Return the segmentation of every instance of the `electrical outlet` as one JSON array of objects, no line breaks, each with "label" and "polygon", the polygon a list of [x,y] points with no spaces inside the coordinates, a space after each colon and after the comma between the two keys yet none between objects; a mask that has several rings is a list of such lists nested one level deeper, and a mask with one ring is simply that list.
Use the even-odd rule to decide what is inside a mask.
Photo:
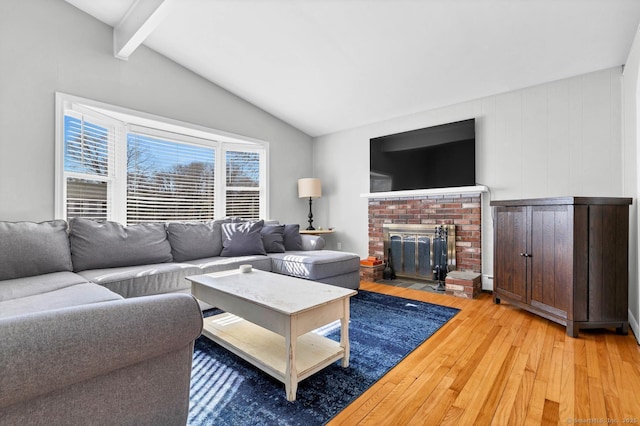
[{"label": "electrical outlet", "polygon": [[341,242],[337,242],[337,250],[341,250],[342,249],[342,245]]}]

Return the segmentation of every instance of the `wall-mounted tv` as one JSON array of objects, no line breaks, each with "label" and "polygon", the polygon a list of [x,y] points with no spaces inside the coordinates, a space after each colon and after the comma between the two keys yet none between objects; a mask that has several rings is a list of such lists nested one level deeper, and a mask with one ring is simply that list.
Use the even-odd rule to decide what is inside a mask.
[{"label": "wall-mounted tv", "polygon": [[460,121],[370,139],[370,193],[380,192],[470,186],[476,186],[475,165],[475,119]]}]

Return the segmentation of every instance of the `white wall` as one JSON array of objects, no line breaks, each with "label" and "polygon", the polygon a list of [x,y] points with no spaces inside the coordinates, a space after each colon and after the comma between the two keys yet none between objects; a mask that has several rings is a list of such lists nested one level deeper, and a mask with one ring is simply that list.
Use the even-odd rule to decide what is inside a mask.
[{"label": "white wall", "polygon": [[630,326],[634,331],[636,338],[640,344],[640,280],[638,274],[638,265],[640,261],[640,255],[638,251],[638,241],[640,237],[638,207],[638,170],[640,166],[640,153],[638,147],[640,116],[640,33],[637,31],[624,69],[623,78],[623,131],[624,153],[624,189],[625,195],[634,198],[634,203],[631,207],[630,224],[630,231],[631,239],[629,249],[629,316]]},{"label": "white wall", "polygon": [[141,47],[126,61],[115,59],[112,52],[112,28],[61,0],[1,0],[0,9],[0,220],[46,220],[54,218],[54,93],[58,91],[263,140],[270,142],[270,217],[288,222],[305,222],[307,205],[297,198],[297,179],[308,175],[312,167],[312,141],[310,137],[149,49]]},{"label": "white wall", "polygon": [[323,196],[316,204],[316,223],[334,226],[338,232],[327,240],[332,247],[342,242],[342,249],[366,256],[368,252],[367,201],[359,195],[368,192],[369,152],[369,138],[475,117],[476,121],[477,182],[489,187],[491,192],[483,198],[483,245],[482,252],[484,287],[491,290],[493,284],[486,278],[493,273],[491,216],[488,204],[490,200],[558,196],[622,196],[624,163],[621,130],[621,67],[606,70],[407,116],[317,138],[314,143],[314,169],[323,182]]}]

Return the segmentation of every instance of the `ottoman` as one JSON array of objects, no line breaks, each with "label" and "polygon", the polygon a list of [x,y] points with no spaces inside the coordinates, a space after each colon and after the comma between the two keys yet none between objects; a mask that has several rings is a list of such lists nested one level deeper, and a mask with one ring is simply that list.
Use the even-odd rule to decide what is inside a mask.
[{"label": "ottoman", "polygon": [[347,288],[355,289],[359,288],[360,281],[359,276],[360,258],[356,254],[338,251],[326,250],[319,251],[291,251],[283,253],[269,253],[268,255],[272,260],[272,272],[303,278]]}]

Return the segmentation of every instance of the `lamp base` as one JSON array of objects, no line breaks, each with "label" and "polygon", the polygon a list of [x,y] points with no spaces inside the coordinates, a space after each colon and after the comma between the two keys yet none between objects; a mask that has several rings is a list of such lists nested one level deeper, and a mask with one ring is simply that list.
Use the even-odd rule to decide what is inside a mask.
[{"label": "lamp base", "polygon": [[306,230],[310,230],[312,231],[316,229],[312,226],[313,221],[312,204],[312,197],[309,197],[309,208],[308,219],[309,225],[306,229]]}]

